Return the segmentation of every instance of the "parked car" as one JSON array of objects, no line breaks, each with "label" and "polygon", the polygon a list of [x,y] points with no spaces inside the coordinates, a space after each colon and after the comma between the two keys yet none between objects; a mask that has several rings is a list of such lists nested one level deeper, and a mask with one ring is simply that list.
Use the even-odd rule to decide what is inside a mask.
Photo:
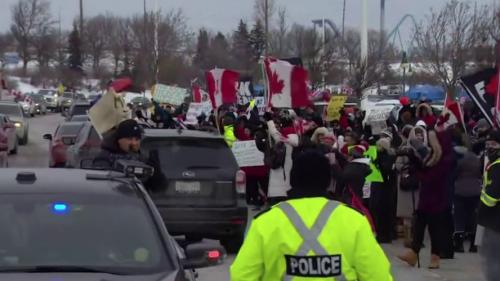
[{"label": "parked car", "polygon": [[[226,253],[222,247],[214,245],[188,245],[184,248],[170,235],[153,203],[137,178],[120,172],[96,171],[73,169],[23,169],[1,169],[0,196],[0,232],[3,260],[0,264],[0,279],[12,281],[19,280],[54,280],[163,281],[195,281],[197,273],[193,269],[221,265]],[[134,166],[126,165],[135,170]]]},{"label": "parked car", "polygon": [[156,173],[154,180],[148,182],[147,187],[151,192],[151,196],[159,210],[167,227],[172,234],[185,235],[191,240],[195,241],[204,238],[218,239],[229,252],[237,252],[242,243],[248,215],[246,202],[244,198],[246,183],[245,173],[240,170],[232,152],[220,135],[198,131],[155,129],[145,130],[141,146],[141,154],[159,166],[154,168]]},{"label": "parked car", "polygon": [[4,114],[0,114],[0,131],[2,131],[7,141],[7,151],[12,154],[17,154],[18,148],[19,142],[18,144],[18,139],[14,122],[6,115]]},{"label": "parked car", "polygon": [[88,115],[88,112],[91,106],[90,104],[91,103],[78,101],[79,102],[74,102],[66,113],[66,119],[67,121],[71,120],[72,117],[76,115]]},{"label": "parked car", "polygon": [[56,90],[48,89],[43,89],[39,90],[38,94],[43,96],[44,100],[45,100],[47,109],[53,111],[58,111],[59,108],[58,101],[59,98]]},{"label": "parked car", "polygon": [[49,152],[50,156],[49,161],[49,167],[66,167],[66,152],[67,148],[75,143],[76,138],[84,124],[85,123],[79,122],[64,122],[59,124],[55,131],[53,135],[49,134],[45,134],[43,137],[44,139],[49,140]]},{"label": "parked car", "polygon": [[87,100],[86,96],[84,94],[80,93],[76,93],[75,96],[75,102],[86,102]]},{"label": "parked car", "polygon": [[62,115],[65,116],[67,110],[69,110],[69,109],[74,102],[75,97],[74,93],[70,92],[64,92],[60,98],[60,106]]},{"label": "parked car", "polygon": [[12,102],[0,102],[0,113],[6,115],[13,121],[16,128],[16,132],[18,140],[20,145],[25,145],[28,143],[29,129],[29,123],[27,117],[26,119],[22,107],[18,103]]},{"label": "parked car", "polygon": [[84,126],[81,129],[73,145],[69,146],[66,152],[66,167],[73,168],[80,168],[83,160],[90,159],[94,159],[100,153],[102,140],[100,136],[90,122],[85,122]]},{"label": "parked car", "polygon": [[47,104],[43,96],[38,94],[36,94],[31,96],[32,101],[33,101],[35,106],[35,110],[36,114],[41,114],[45,115],[47,112]]}]

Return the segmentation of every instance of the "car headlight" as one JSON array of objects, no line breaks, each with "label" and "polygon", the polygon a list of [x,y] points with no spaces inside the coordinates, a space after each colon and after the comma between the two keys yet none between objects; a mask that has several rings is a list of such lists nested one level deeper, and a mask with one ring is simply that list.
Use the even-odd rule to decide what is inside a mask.
[{"label": "car headlight", "polygon": [[14,124],[16,128],[18,128],[22,127],[22,123],[16,122]]},{"label": "car headlight", "polygon": [[35,106],[39,106],[38,102],[37,104],[36,102]]}]

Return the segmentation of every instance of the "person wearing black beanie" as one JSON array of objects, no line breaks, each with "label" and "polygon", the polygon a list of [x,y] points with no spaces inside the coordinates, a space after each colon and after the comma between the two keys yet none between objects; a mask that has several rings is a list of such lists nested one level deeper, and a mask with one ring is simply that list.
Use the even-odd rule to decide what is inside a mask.
[{"label": "person wearing black beanie", "polygon": [[329,161],[323,154],[315,151],[308,151],[299,155],[294,162],[290,174],[290,184],[292,188],[288,192],[289,198],[320,197],[326,196],[327,189],[330,185],[331,179],[331,169]]}]

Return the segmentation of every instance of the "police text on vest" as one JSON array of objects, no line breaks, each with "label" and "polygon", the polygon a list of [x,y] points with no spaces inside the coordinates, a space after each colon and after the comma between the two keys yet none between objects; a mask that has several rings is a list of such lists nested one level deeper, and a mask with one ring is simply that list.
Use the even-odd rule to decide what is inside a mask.
[{"label": "police text on vest", "polygon": [[291,276],[312,277],[332,277],[341,275],[341,255],[323,256],[297,256],[285,255],[286,261],[286,269],[287,275]]}]

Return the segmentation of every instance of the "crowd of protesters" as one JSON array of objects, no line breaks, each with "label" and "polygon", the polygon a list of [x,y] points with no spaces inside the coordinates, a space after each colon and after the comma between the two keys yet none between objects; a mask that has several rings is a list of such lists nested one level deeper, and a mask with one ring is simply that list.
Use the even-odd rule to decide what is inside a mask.
[{"label": "crowd of protesters", "polygon": [[[243,107],[223,106],[214,114],[198,116],[198,126],[186,126],[193,129],[211,128],[221,133],[230,147],[237,141],[255,140],[257,147],[265,156],[264,166],[244,167],[247,178],[247,203],[258,209],[276,204],[291,196],[290,171],[297,155],[306,150],[317,150],[326,156],[329,160],[333,177],[327,196],[350,205],[364,214],[370,222],[379,243],[390,243],[396,239],[403,238],[408,251],[398,257],[413,266],[417,263],[420,250],[423,246],[425,230],[429,230],[431,259],[429,268],[439,268],[440,258],[453,258],[455,252],[464,252],[464,242],[470,241],[469,252],[477,252],[474,242],[476,226],[476,215],[481,189],[484,144],[490,128],[489,124],[477,114],[466,110],[464,122],[448,125],[448,118],[442,115],[427,101],[411,102],[407,97],[402,97],[399,113],[387,119],[385,129],[373,135],[370,124],[365,122],[365,113],[356,108],[350,113],[341,109],[339,120],[325,122],[322,112],[316,112],[313,107],[298,110],[284,109],[273,109],[261,115],[257,108],[250,109]],[[136,111],[136,119],[156,124],[155,126],[165,128],[177,128],[185,117],[188,109],[187,105],[176,108],[168,107],[153,103],[154,110],[150,121],[140,111]]]}]

